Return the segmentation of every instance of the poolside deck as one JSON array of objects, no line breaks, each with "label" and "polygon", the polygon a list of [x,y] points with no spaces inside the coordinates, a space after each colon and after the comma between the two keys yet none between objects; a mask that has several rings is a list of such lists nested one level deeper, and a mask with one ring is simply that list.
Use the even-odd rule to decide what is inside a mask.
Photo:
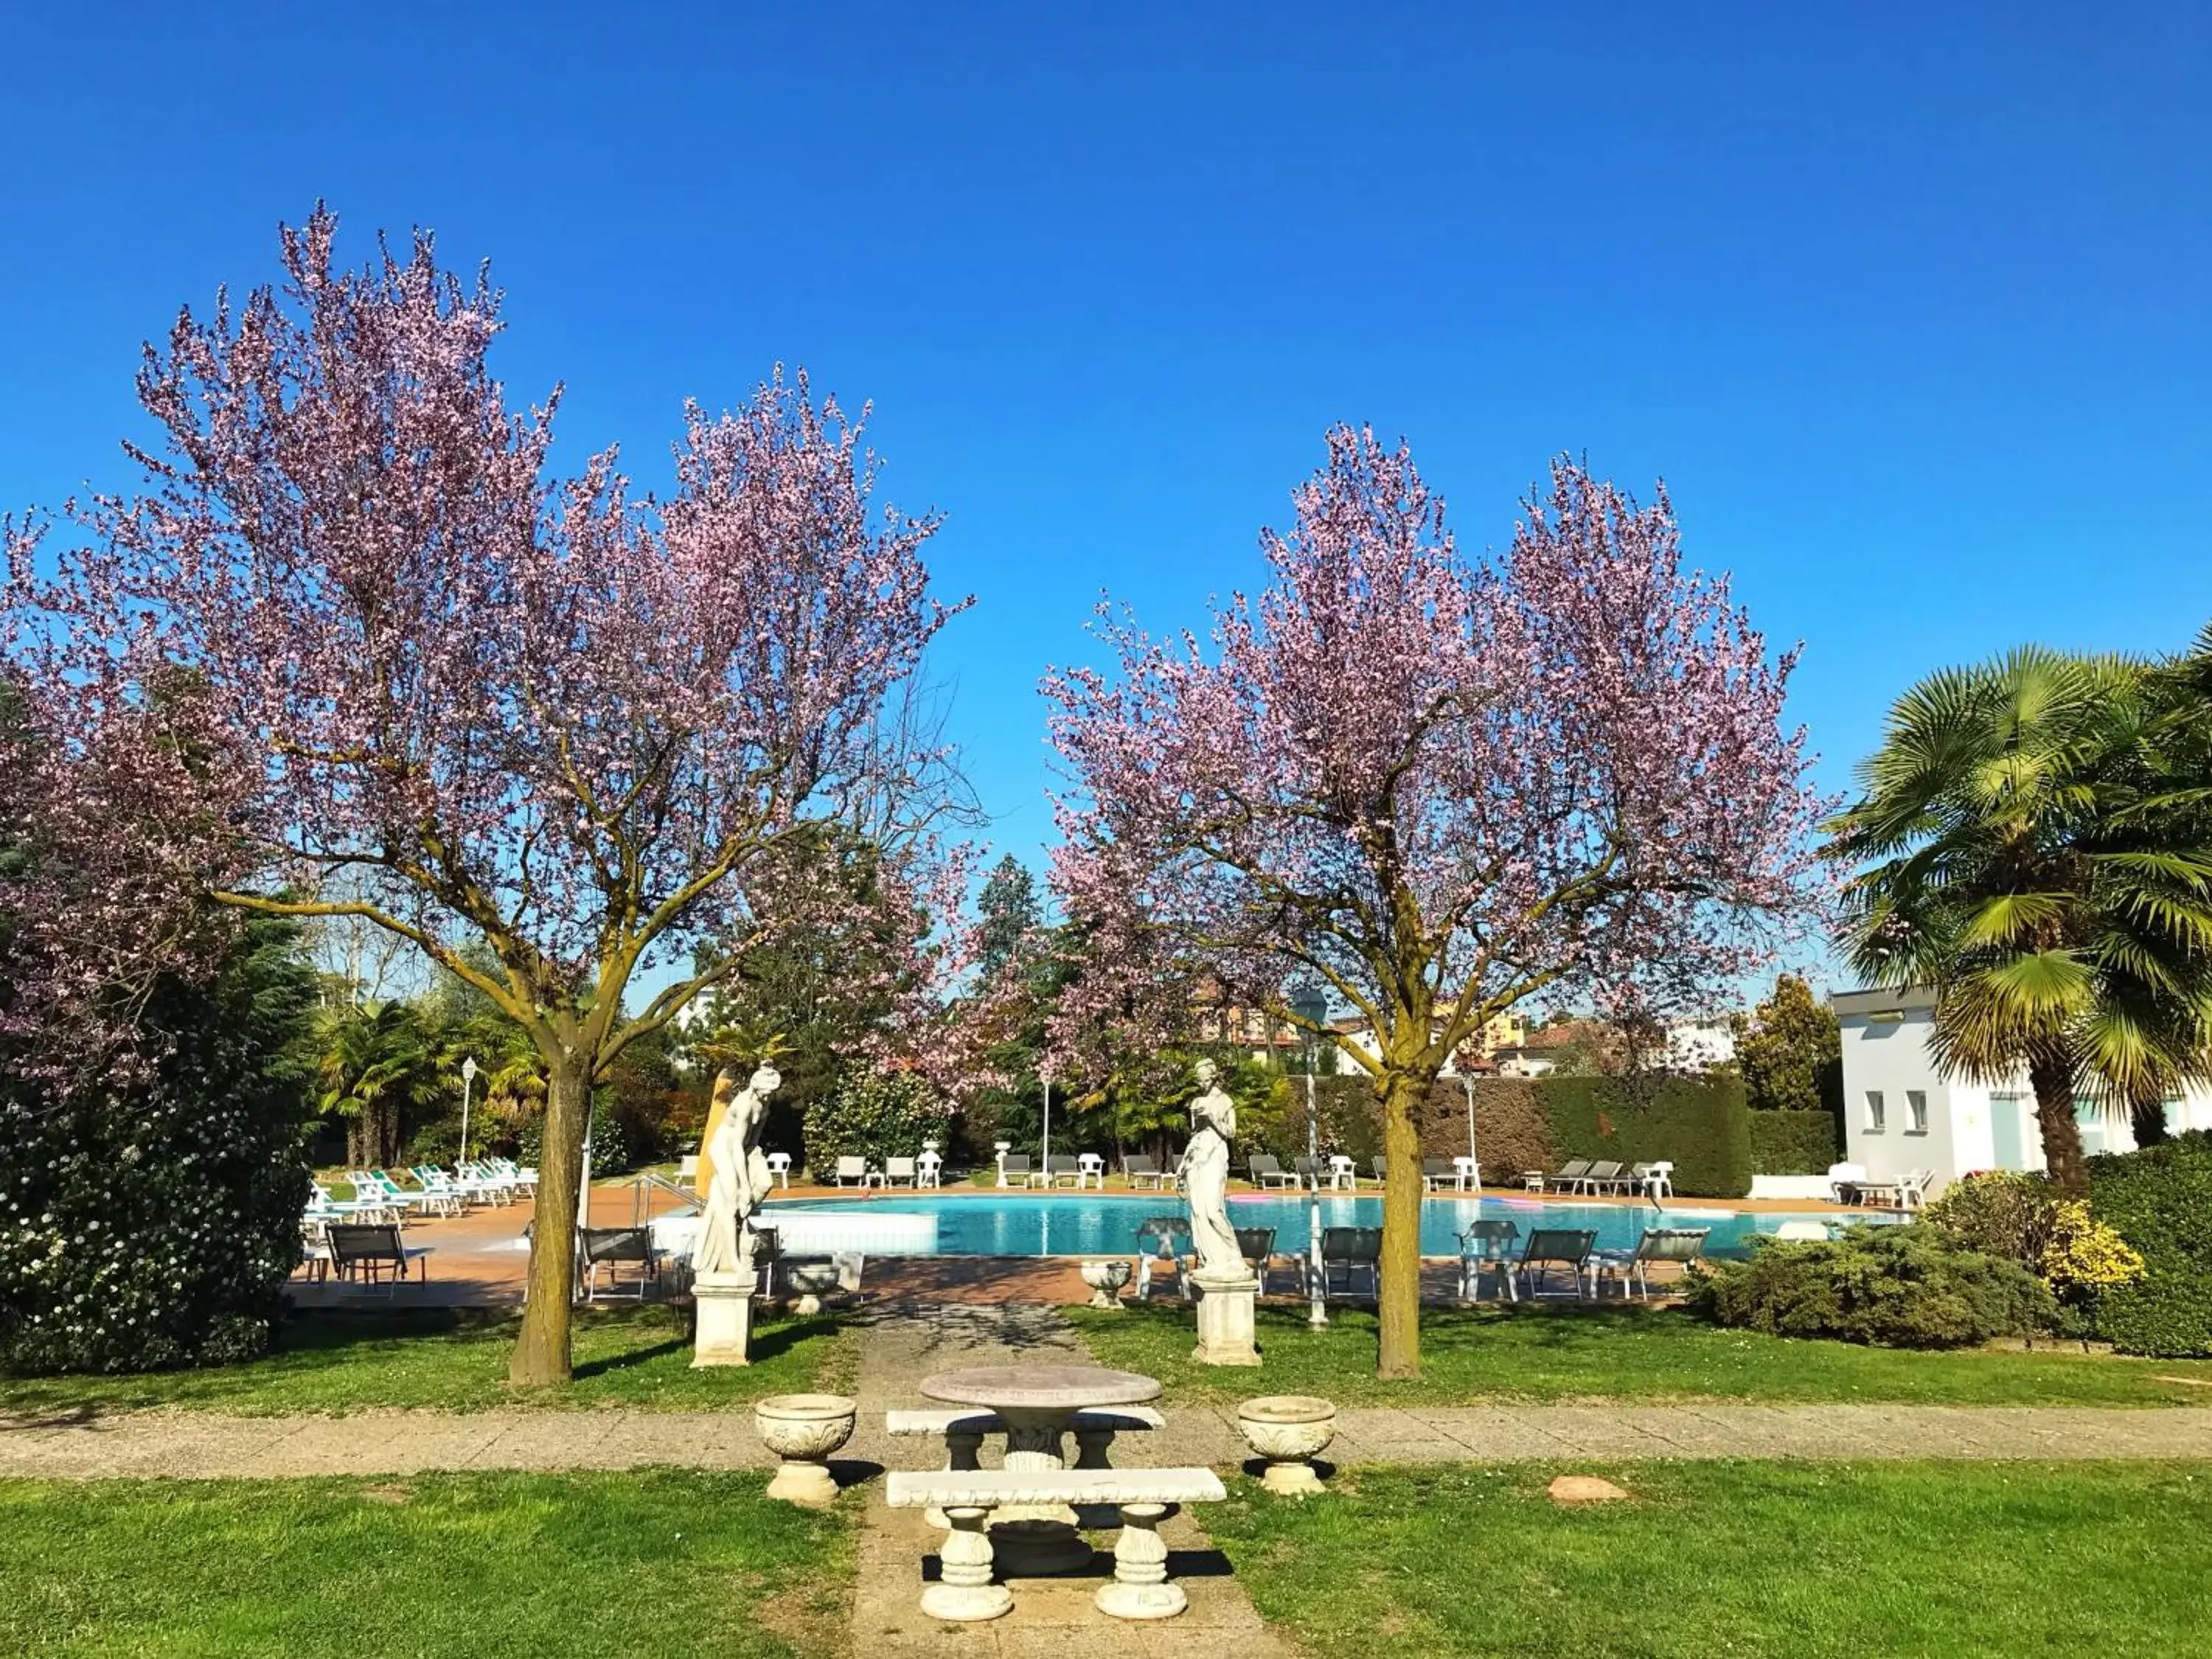
[{"label": "poolside deck", "polygon": [[[416,1218],[405,1230],[409,1244],[431,1246],[428,1279],[392,1294],[293,1278],[289,1291],[301,1307],[390,1305],[508,1307],[520,1304],[527,1252],[520,1244],[533,1206],[526,1200],[501,1208],[478,1210],[457,1218]],[[868,1259],[862,1299],[1038,1303],[1062,1306],[1087,1299],[1076,1256],[877,1256]],[[645,1188],[641,1212],[638,1190],[624,1183],[594,1188],[589,1224],[616,1227],[681,1208],[680,1200],[659,1188]],[[1802,1201],[1681,1200],[1683,1206],[1757,1212],[1832,1212],[1840,1217],[1863,1212]],[[1431,1258],[1423,1273],[1423,1300],[1443,1304],[1456,1298],[1457,1263]],[[787,1196],[880,1201],[883,1194],[799,1183]],[[1120,1199],[1158,1207],[1162,1194],[1110,1189],[1060,1194],[1071,1200]],[[1000,1189],[960,1184],[941,1189],[947,1200],[993,1197]],[[1273,1301],[1298,1303],[1294,1275],[1285,1270]],[[1528,1201],[1534,1196],[1517,1187],[1486,1188],[1484,1197]],[[1583,1198],[1573,1203],[1644,1206],[1642,1198]],[[1464,1200],[1475,1195],[1444,1193],[1430,1202]],[[1236,1182],[1231,1191],[1256,1190]]]}]

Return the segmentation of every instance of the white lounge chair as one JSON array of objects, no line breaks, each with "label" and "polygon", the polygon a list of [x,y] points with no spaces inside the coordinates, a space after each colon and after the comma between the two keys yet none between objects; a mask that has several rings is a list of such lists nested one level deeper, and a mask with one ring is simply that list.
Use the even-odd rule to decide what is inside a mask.
[{"label": "white lounge chair", "polygon": [[893,1156],[887,1158],[879,1183],[887,1188],[892,1186],[916,1187],[918,1180],[916,1161],[913,1157]]},{"label": "white lounge chair", "polygon": [[849,1155],[838,1158],[836,1162],[832,1184],[842,1188],[848,1184],[854,1184],[865,1189],[871,1184],[872,1177],[866,1158],[860,1156]]}]

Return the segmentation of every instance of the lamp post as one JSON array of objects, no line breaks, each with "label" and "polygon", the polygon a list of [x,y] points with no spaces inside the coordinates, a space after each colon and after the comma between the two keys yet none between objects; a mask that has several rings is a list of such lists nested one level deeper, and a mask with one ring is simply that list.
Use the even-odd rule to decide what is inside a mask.
[{"label": "lamp post", "polygon": [[477,1061],[471,1056],[464,1059],[460,1068],[464,1081],[464,1103],[459,1162],[465,1162],[468,1158],[468,1128],[473,1080],[478,1071]]},{"label": "lamp post", "polygon": [[1475,1108],[1472,1074],[1462,1072],[1462,1080],[1465,1095],[1469,1165],[1469,1181],[1478,1198],[1480,1194],[1480,1166],[1475,1139]]},{"label": "lamp post", "polygon": [[1316,987],[1308,986],[1293,994],[1291,1007],[1301,1022],[1300,1033],[1306,1079],[1306,1097],[1309,1124],[1310,1225],[1308,1274],[1310,1327],[1317,1330],[1328,1325],[1324,1292],[1319,1175],[1318,1113],[1315,1079],[1319,1052],[1317,1032],[1328,1014],[1327,995]]},{"label": "lamp post", "polygon": [[1048,1193],[1054,1188],[1049,1158],[1051,1097],[1051,1085],[1048,1070],[1040,1068],[1039,1076],[1042,1089],[1042,1135],[1040,1170],[1042,1176],[1045,1190]]}]

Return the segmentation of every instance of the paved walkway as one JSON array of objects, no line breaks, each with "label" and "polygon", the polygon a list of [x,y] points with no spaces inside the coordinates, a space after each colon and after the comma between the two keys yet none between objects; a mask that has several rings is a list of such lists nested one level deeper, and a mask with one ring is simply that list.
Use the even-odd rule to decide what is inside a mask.
[{"label": "paved walkway", "polygon": [[[2008,1459],[2212,1458],[2212,1409],[1704,1404],[1676,1406],[1518,1406],[1346,1410],[1329,1459],[1340,1464],[1725,1458]],[[0,1477],[241,1477],[405,1474],[440,1469],[618,1469],[659,1464],[720,1469],[769,1466],[743,1408],[724,1413],[536,1410],[459,1414],[425,1411],[368,1412],[349,1416],[245,1417],[171,1410],[106,1414],[0,1416]],[[1149,1462],[1234,1467],[1248,1455],[1225,1408],[1176,1407],[1168,1429],[1144,1437]],[[884,1437],[878,1407],[844,1454],[855,1465],[912,1464],[916,1448]]]},{"label": "paved walkway", "polygon": [[[1170,1551],[1169,1571],[1190,1600],[1185,1613],[1160,1625],[1121,1623],[1097,1612],[1092,1596],[1111,1574],[1111,1532],[1089,1534],[1099,1550],[1089,1571],[1044,1579],[1009,1579],[1015,1605],[1006,1616],[981,1625],[948,1625],[923,1614],[918,1600],[943,1534],[917,1511],[890,1510],[878,1486],[872,1488],[861,1535],[852,1616],[853,1651],[864,1655],[951,1654],[971,1659],[1295,1659],[1298,1650],[1263,1623],[1244,1589],[1202,1531],[1203,1516],[1186,1506],[1159,1528]],[[861,1423],[880,1426],[886,1409],[921,1404],[917,1382],[931,1372],[973,1365],[1089,1362],[1088,1353],[1055,1309],[1014,1303],[994,1306],[956,1303],[902,1304],[899,1317],[872,1322],[864,1328],[857,1394]],[[1130,1438],[1127,1460],[1160,1467],[1236,1461],[1241,1443],[1216,1413],[1194,1413],[1188,1435],[1154,1432]],[[899,1443],[904,1467],[927,1467],[943,1448],[908,1440]],[[878,1460],[898,1467],[886,1442]]]}]

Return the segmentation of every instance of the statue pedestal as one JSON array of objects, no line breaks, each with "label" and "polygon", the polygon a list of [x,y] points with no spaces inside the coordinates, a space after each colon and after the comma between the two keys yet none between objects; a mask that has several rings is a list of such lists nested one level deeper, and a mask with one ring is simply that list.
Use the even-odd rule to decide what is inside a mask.
[{"label": "statue pedestal", "polygon": [[1259,1282],[1249,1274],[1236,1279],[1213,1279],[1201,1273],[1192,1277],[1196,1302],[1198,1341],[1191,1357],[1197,1363],[1216,1365],[1256,1366],[1261,1363],[1255,1342],[1255,1310]]},{"label": "statue pedestal", "polygon": [[696,1318],[694,1367],[748,1364],[754,1297],[757,1287],[757,1273],[710,1273],[696,1277],[692,1287]]}]

